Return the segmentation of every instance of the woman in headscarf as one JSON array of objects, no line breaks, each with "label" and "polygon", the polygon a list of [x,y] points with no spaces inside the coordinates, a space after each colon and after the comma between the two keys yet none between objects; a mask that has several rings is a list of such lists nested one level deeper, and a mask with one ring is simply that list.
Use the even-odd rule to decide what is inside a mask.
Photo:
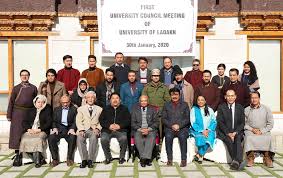
[{"label": "woman in headscarf", "polygon": [[82,78],[78,81],[78,85],[77,89],[74,89],[73,94],[71,96],[71,101],[73,105],[77,107],[77,108],[86,104],[86,101],[85,96],[88,91],[94,91],[94,88],[93,87],[89,87],[89,83],[88,85],[86,78]]},{"label": "woman in headscarf", "polygon": [[195,157],[195,161],[196,161],[201,164],[203,160],[203,157],[209,148],[213,149],[215,144],[216,134],[215,130],[216,130],[217,123],[215,115],[213,109],[207,106],[206,101],[204,97],[200,95],[200,96],[197,97],[197,105],[195,106],[191,109],[190,118],[191,124],[190,133],[195,139],[195,143],[198,149],[198,151]]},{"label": "woman in headscarf", "polygon": [[23,125],[24,133],[21,140],[20,147],[20,153],[23,153],[24,158],[25,157],[31,157],[34,163],[35,163],[35,167],[38,168],[42,166],[40,165],[46,164],[45,160],[46,156],[46,152],[47,144],[46,139],[49,134],[52,122],[52,111],[51,106],[47,104],[47,98],[43,95],[37,95],[33,100],[34,107],[32,111],[29,113],[29,117],[28,117],[23,121]]}]

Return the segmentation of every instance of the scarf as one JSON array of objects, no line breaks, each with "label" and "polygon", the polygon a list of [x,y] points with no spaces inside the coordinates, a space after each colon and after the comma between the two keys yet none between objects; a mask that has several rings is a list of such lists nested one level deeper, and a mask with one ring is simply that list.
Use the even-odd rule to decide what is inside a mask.
[{"label": "scarf", "polygon": [[[81,106],[85,105],[86,104],[86,100],[85,96],[88,91],[89,87],[88,83],[87,82],[86,78],[81,78],[78,82],[78,86],[77,91],[78,95],[82,98]],[[81,81],[85,81],[86,85],[87,83],[87,88],[83,91],[81,90],[79,86],[81,82]]]},{"label": "scarf", "polygon": [[114,83],[113,82],[109,83],[106,81],[105,83],[107,92],[106,90],[106,103],[109,104],[111,94],[114,92]]},{"label": "scarf", "polygon": [[[37,110],[36,109],[36,114],[32,127],[32,129],[38,129],[40,127],[40,123],[39,118],[41,112],[46,106],[47,102],[47,98],[43,95],[39,95],[37,96],[33,99],[33,103]],[[42,107],[41,108],[37,108],[36,105],[36,101],[39,100],[44,101],[44,103]]]}]

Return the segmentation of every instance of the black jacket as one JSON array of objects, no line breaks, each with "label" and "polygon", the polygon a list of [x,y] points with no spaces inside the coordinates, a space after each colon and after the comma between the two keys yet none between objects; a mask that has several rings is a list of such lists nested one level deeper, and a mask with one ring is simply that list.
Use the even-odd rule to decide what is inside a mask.
[{"label": "black jacket", "polygon": [[100,124],[102,127],[102,132],[112,133],[111,132],[111,130],[109,130],[110,125],[114,123],[118,124],[121,128],[121,129],[117,131],[122,132],[127,132],[130,130],[131,120],[131,116],[126,106],[122,105],[121,105],[115,110],[111,105],[107,105],[103,110],[100,116],[99,120]]},{"label": "black jacket", "polygon": [[125,66],[123,67],[119,67],[114,64],[110,67],[110,68],[114,69],[115,73],[115,77],[118,83],[119,82],[121,84],[126,83],[128,80],[128,73],[130,69],[130,67],[126,64],[122,64]]},{"label": "black jacket", "polygon": [[[52,110],[51,106],[47,104],[44,109],[42,109],[39,115],[40,129],[48,135],[50,132],[51,127],[52,123]],[[28,117],[25,118],[22,123],[24,133],[25,132],[27,132],[27,130],[32,128],[36,116],[36,112],[37,110],[38,109],[34,108],[28,113]]]},{"label": "black jacket", "polygon": [[[71,96],[71,102],[78,107],[80,107],[82,102],[82,98],[78,95],[78,92],[76,88],[75,90],[74,88],[73,93]],[[94,88],[93,87],[89,87],[88,90],[89,91],[94,91]]]},{"label": "black jacket", "polygon": [[228,133],[237,132],[238,134],[242,134],[244,132],[245,118],[244,109],[242,105],[236,103],[235,105],[234,120],[234,130],[232,127],[232,119],[230,113],[229,108],[227,103],[223,103],[218,107],[217,114],[217,137],[223,139],[228,136],[227,135]]},{"label": "black jacket", "polygon": [[[105,82],[103,82],[103,83],[97,86],[96,91],[96,99],[97,97],[96,103],[97,105],[103,108],[106,106],[106,91],[107,91]],[[120,93],[120,84],[116,82],[114,82],[114,91],[118,93]]]},{"label": "black jacket", "polygon": [[[67,118],[68,125],[68,129],[74,129],[76,132],[76,122],[77,108],[75,106],[71,105],[70,104]],[[53,112],[53,117],[52,128],[57,128],[59,129],[61,124],[62,118],[62,106],[58,106],[60,107],[55,108]]]}]

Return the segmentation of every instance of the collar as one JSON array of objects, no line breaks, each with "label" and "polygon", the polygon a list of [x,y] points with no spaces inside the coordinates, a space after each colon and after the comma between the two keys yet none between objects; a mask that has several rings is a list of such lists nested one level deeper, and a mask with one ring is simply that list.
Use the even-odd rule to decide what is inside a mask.
[{"label": "collar", "polygon": [[[231,106],[233,108],[235,108],[235,101]],[[230,105],[231,104],[227,103],[228,108],[230,108]]]},{"label": "collar", "polygon": [[165,73],[166,72],[170,72],[171,73],[173,69],[172,70],[172,66],[170,69],[166,69],[164,68]]},{"label": "collar", "polygon": [[118,63],[115,63],[115,67],[121,67],[119,66],[124,67],[124,66],[123,62],[120,66]]},{"label": "collar", "polygon": [[256,107],[254,107],[254,106],[250,104],[250,108],[253,109],[257,109],[261,107],[261,104],[260,104]]},{"label": "collar", "polygon": [[62,107],[62,110],[69,110],[69,107]]},{"label": "collar", "polygon": [[64,69],[67,70],[71,70],[73,68],[71,67],[73,66],[69,67],[64,66]]},{"label": "collar", "polygon": [[141,73],[142,72],[147,72],[147,68],[143,70],[141,69],[139,69]]}]

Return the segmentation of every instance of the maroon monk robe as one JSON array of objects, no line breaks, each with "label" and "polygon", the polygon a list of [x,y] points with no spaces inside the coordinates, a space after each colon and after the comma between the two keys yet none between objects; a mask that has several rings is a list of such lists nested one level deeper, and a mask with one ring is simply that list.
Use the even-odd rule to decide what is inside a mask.
[{"label": "maroon monk robe", "polygon": [[197,86],[202,84],[202,77],[203,75],[201,71],[199,70],[191,70],[193,71],[189,71],[185,74],[184,79],[193,86],[193,87],[195,90]]},{"label": "maroon monk robe", "polygon": [[57,76],[57,80],[64,83],[65,87],[67,91],[73,91],[73,89],[77,88],[78,82],[80,78],[80,72],[76,69],[72,68],[68,69],[70,68],[64,68],[60,70],[59,69]]}]

